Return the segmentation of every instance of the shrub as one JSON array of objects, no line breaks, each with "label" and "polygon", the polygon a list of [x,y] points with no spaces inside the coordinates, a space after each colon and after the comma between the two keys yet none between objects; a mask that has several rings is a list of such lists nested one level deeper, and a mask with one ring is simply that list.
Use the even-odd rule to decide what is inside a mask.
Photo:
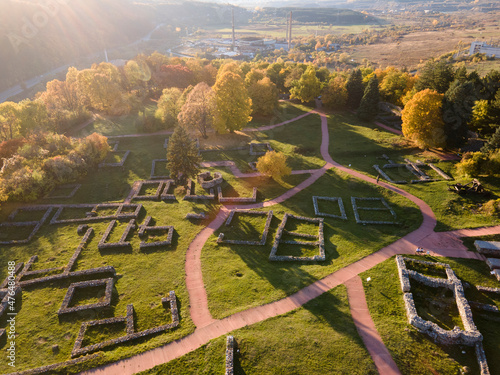
[{"label": "shrub", "polygon": [[458,174],[464,176],[468,176],[475,177],[481,174],[487,161],[486,155],[480,152],[468,152],[463,155],[461,162],[457,163],[456,167]]},{"label": "shrub", "polygon": [[10,158],[16,153],[18,149],[26,143],[26,139],[24,138],[18,138],[9,140],[0,143],[0,168],[2,167],[4,162],[3,159],[7,159]]},{"label": "shrub", "polygon": [[280,180],[291,173],[291,168],[287,166],[286,161],[286,157],[284,154],[273,151],[268,151],[265,155],[259,158],[256,166],[258,171],[263,174],[271,177],[276,180]]},{"label": "shrub", "polygon": [[486,215],[489,216],[500,216],[500,199],[495,199],[497,200],[492,199],[485,203],[481,208],[481,212]]}]

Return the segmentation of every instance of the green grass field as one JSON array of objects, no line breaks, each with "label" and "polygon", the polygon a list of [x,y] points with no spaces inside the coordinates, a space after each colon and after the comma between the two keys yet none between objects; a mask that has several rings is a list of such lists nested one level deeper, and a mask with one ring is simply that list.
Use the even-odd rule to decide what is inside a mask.
[{"label": "green grass field", "polygon": [[[282,298],[382,248],[417,228],[423,216],[412,202],[379,186],[362,182],[338,171],[329,170],[312,185],[282,203],[265,209],[274,211],[266,246],[216,245],[217,234],[224,231],[229,239],[260,239],[265,220],[261,217],[236,217],[231,229],[223,226],[205,244],[201,256],[203,275],[212,315],[219,318]],[[99,251],[97,245],[110,221],[90,223],[96,233],[78,259],[74,269],[81,270],[110,265],[117,270],[110,308],[95,312],[74,314],[58,320],[57,313],[71,281],[65,280],[25,289],[18,306],[17,347],[28,349],[18,351],[18,371],[68,360],[82,321],[125,315],[127,303],[134,303],[136,330],[143,330],[169,322],[170,316],[160,299],[175,289],[180,310],[180,326],[172,331],[103,350],[97,359],[52,373],[66,374],[131,356],[185,336],[195,330],[189,314],[189,300],[185,282],[185,254],[190,242],[216,215],[220,205],[213,203],[193,203],[182,200],[184,188],[176,187],[177,202],[141,201],[144,207],[138,219],[140,225],[148,214],[160,225],[174,225],[173,244],[157,250],[140,251],[137,233],[130,234],[131,249]],[[258,374],[276,368],[285,373],[315,374],[322,368],[328,373],[371,374],[375,371],[350,317],[344,287],[339,287],[294,311],[234,332],[240,351],[237,361],[237,373]],[[461,365],[474,368],[475,360],[471,354],[440,347],[419,336],[407,326],[393,259],[365,273],[362,278],[372,277],[373,281],[365,284],[371,312],[382,336],[404,373],[425,374],[434,369],[440,373],[455,373]],[[329,120],[330,150],[333,160],[374,177],[376,172],[371,165],[384,163],[379,157],[384,154],[401,163],[404,158],[426,160],[433,156],[409,147],[400,137],[359,121],[351,114],[331,114]],[[135,138],[120,138],[119,152],[131,151],[123,168],[105,168],[93,171],[79,181],[81,188],[70,199],[48,198],[35,203],[41,204],[121,202],[128,196],[134,181],[149,179],[153,159],[165,159],[164,137],[146,136]],[[281,263],[268,260],[276,230],[285,213],[315,217],[312,196],[342,197],[348,220],[325,218],[325,262]],[[321,132],[319,115],[312,114],[298,121],[270,130],[215,137],[208,139],[229,149],[241,142],[269,142],[274,149],[287,155],[293,170],[321,168],[325,163],[320,154]],[[10,261],[27,262],[32,255],[39,255],[32,270],[64,267],[80,242],[76,224],[52,225],[45,223],[29,245],[2,246],[0,265]],[[436,214],[440,230],[498,223],[498,219],[487,218],[476,212],[479,198],[460,197],[447,191],[446,182],[400,186],[429,203]],[[250,196],[253,187],[258,187],[258,203],[275,198],[308,178],[308,174],[290,175],[278,183],[266,177],[235,178],[228,168],[203,168],[203,170],[220,171],[224,178],[224,196]],[[213,373],[223,371],[225,337],[221,337],[151,373]],[[353,197],[383,197],[397,214],[396,225],[356,225],[351,201]],[[234,160],[242,172],[251,172],[248,162],[257,160],[245,150],[216,149],[202,154],[205,161]],[[308,111],[308,107],[282,103],[280,115],[274,119],[256,119],[248,127],[258,127],[281,122]],[[485,279],[484,267],[473,262],[456,260],[457,274],[469,282]],[[484,332],[488,360],[499,349],[495,332],[497,324],[479,317],[477,323]],[[90,344],[122,335],[124,326],[119,324],[89,331],[83,344]],[[317,255],[316,247],[280,244],[278,255]],[[81,290],[75,295],[74,306],[102,300],[102,289]],[[117,134],[133,132],[130,118],[122,118],[102,132]],[[314,234],[318,233],[315,225],[289,220],[286,230]],[[24,237],[30,229],[1,231],[0,238]],[[320,201],[321,211],[340,214],[338,203]],[[197,222],[183,219],[189,212],[206,212],[210,218]],[[117,241],[129,220],[122,220],[111,233],[110,240]],[[64,210],[62,218],[83,217],[88,209]],[[480,179],[495,195],[498,191],[498,178]],[[21,203],[2,204],[1,221]],[[363,211],[364,218],[387,219],[383,212]],[[454,174],[453,162],[437,162],[446,173]],[[22,213],[18,219],[40,218],[42,213]],[[442,318],[446,326],[455,324],[456,316]],[[12,371],[5,362],[0,362],[0,374]],[[5,278],[8,269],[0,267],[0,279]],[[157,173],[166,173],[165,165],[157,165]],[[484,301],[490,298],[476,293],[473,297]],[[146,187],[141,193],[153,193],[154,188]],[[52,346],[58,344],[59,350],[53,353]],[[376,203],[362,202],[366,207]],[[293,239],[286,233],[283,239]]]},{"label": "green grass field", "polygon": [[[363,280],[369,308],[373,320],[385,344],[391,353],[402,374],[426,374],[433,373],[452,374],[459,373],[465,367],[469,368],[470,374],[480,374],[473,348],[462,346],[444,346],[435,344],[427,335],[418,332],[408,324],[395,260],[392,258],[361,274]],[[489,270],[484,262],[473,260],[425,257],[428,260],[446,263],[450,265],[459,278],[468,285],[478,285],[498,287],[498,282],[489,274]],[[500,365],[497,354],[499,346],[498,339],[493,332],[498,332],[500,322],[491,314],[482,314],[473,309],[474,320],[478,328],[484,336],[484,345],[488,363],[492,374],[498,374],[498,369]],[[425,303],[424,298],[429,298],[435,291],[425,290],[426,294],[421,293],[415,300],[419,314],[425,319],[432,317],[434,321],[446,329],[452,329],[454,324],[459,325],[456,314],[447,314],[442,310]],[[466,298],[473,301],[480,299],[474,287],[468,287],[466,291]],[[414,289],[412,284],[412,292],[418,291],[419,286]],[[434,300],[442,303],[442,298],[438,298]],[[500,302],[496,301],[497,307]]]},{"label": "green grass field", "polygon": [[[357,333],[350,314],[345,287],[340,286],[306,304],[302,307],[280,316],[231,332],[236,341],[239,352],[235,352],[235,374],[344,374],[359,374],[365,375],[377,373],[373,363]],[[225,368],[225,356],[226,338],[223,336],[211,341],[197,350],[168,363],[154,368],[140,374],[212,374],[223,373]]]}]

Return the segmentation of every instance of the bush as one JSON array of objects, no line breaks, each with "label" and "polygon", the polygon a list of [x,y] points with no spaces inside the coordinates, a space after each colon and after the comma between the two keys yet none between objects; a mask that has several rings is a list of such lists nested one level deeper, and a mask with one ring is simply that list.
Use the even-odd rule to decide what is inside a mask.
[{"label": "bush", "polygon": [[18,138],[9,140],[0,143],[0,168],[2,168],[4,161],[3,159],[8,159],[10,158],[16,153],[18,149],[26,143],[26,139],[24,138]]},{"label": "bush", "polygon": [[256,166],[258,171],[263,174],[273,178],[275,180],[280,181],[282,178],[291,174],[291,168],[287,166],[286,161],[286,155],[272,151],[268,151],[265,155],[259,158]]},{"label": "bush", "polygon": [[492,199],[487,202],[482,206],[481,211],[484,214],[488,216],[500,216],[500,199],[495,199],[497,200]]},{"label": "bush", "polygon": [[62,135],[47,133],[42,133],[31,136],[21,148],[12,157],[5,159],[3,167],[0,172],[0,201],[10,200],[23,201],[35,200],[44,195],[58,184],[73,182],[105,159],[109,150],[107,138],[101,135],[94,133],[83,139],[72,139]]},{"label": "bush", "polygon": [[456,166],[457,171],[459,175],[466,176],[475,177],[479,176],[482,172],[487,161],[486,155],[480,152],[468,152],[463,155],[462,159]]}]

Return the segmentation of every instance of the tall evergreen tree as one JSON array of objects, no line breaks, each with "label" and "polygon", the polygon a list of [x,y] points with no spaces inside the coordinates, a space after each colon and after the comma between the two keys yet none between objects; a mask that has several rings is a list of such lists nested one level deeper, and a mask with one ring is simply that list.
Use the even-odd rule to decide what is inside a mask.
[{"label": "tall evergreen tree", "polygon": [[346,83],[347,95],[348,93],[347,102],[347,106],[352,109],[358,109],[359,105],[364,94],[364,88],[362,80],[362,74],[359,69],[355,69],[351,74],[348,79]]},{"label": "tall evergreen tree", "polygon": [[423,68],[420,73],[417,81],[415,85],[417,92],[427,89],[431,89],[443,94],[447,91],[450,85],[453,81],[455,77],[455,73],[450,65],[443,61],[435,62],[437,61],[428,61]]},{"label": "tall evergreen tree", "polygon": [[169,140],[167,152],[167,167],[170,172],[170,177],[178,182],[183,182],[187,178],[193,177],[197,174],[199,170],[198,166],[201,161],[201,158],[198,154],[198,150],[194,141],[189,136],[186,130],[181,126],[177,126]]},{"label": "tall evergreen tree", "polygon": [[444,95],[442,108],[443,114],[443,120],[445,124],[444,130],[447,138],[446,143],[448,147],[459,147],[467,141],[468,125],[472,115],[472,111],[474,104],[478,99],[474,86],[471,82],[462,82],[457,79],[450,86]]},{"label": "tall evergreen tree", "polygon": [[373,120],[376,116],[378,112],[378,105],[380,100],[379,87],[377,76],[373,75],[368,84],[365,90],[359,107],[357,113],[358,117],[363,120],[368,121]]}]

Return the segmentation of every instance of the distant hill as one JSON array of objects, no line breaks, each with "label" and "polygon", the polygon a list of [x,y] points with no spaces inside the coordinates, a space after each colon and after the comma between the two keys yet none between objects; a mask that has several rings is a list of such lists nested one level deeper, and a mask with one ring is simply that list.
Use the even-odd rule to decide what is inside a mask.
[{"label": "distant hill", "polygon": [[[42,73],[55,67],[60,66],[103,49],[131,42],[147,34],[155,25],[148,9],[136,6],[125,0],[71,0],[35,1],[1,0],[0,8],[0,88],[5,88],[16,84],[20,81]],[[47,8],[44,4],[50,4]]]},{"label": "distant hill", "polygon": [[289,7],[274,8],[270,7],[266,7],[259,10],[254,18],[255,20],[264,22],[268,20],[285,18],[292,10],[293,14],[293,21],[303,23],[322,23],[340,25],[353,25],[372,24],[378,21],[376,17],[352,10],[348,9],[328,8],[311,8]]},{"label": "distant hill", "polygon": [[[0,0],[0,91],[4,90],[60,66],[72,63],[80,58],[108,49],[129,44],[142,38],[152,31],[156,25],[162,23],[176,27],[180,26],[201,27],[209,25],[229,25],[231,21],[231,7],[226,4],[214,4],[190,1],[168,1],[144,0],[140,2],[129,0]],[[235,17],[238,23],[242,24],[250,18],[251,12],[242,8],[235,7]]]}]

